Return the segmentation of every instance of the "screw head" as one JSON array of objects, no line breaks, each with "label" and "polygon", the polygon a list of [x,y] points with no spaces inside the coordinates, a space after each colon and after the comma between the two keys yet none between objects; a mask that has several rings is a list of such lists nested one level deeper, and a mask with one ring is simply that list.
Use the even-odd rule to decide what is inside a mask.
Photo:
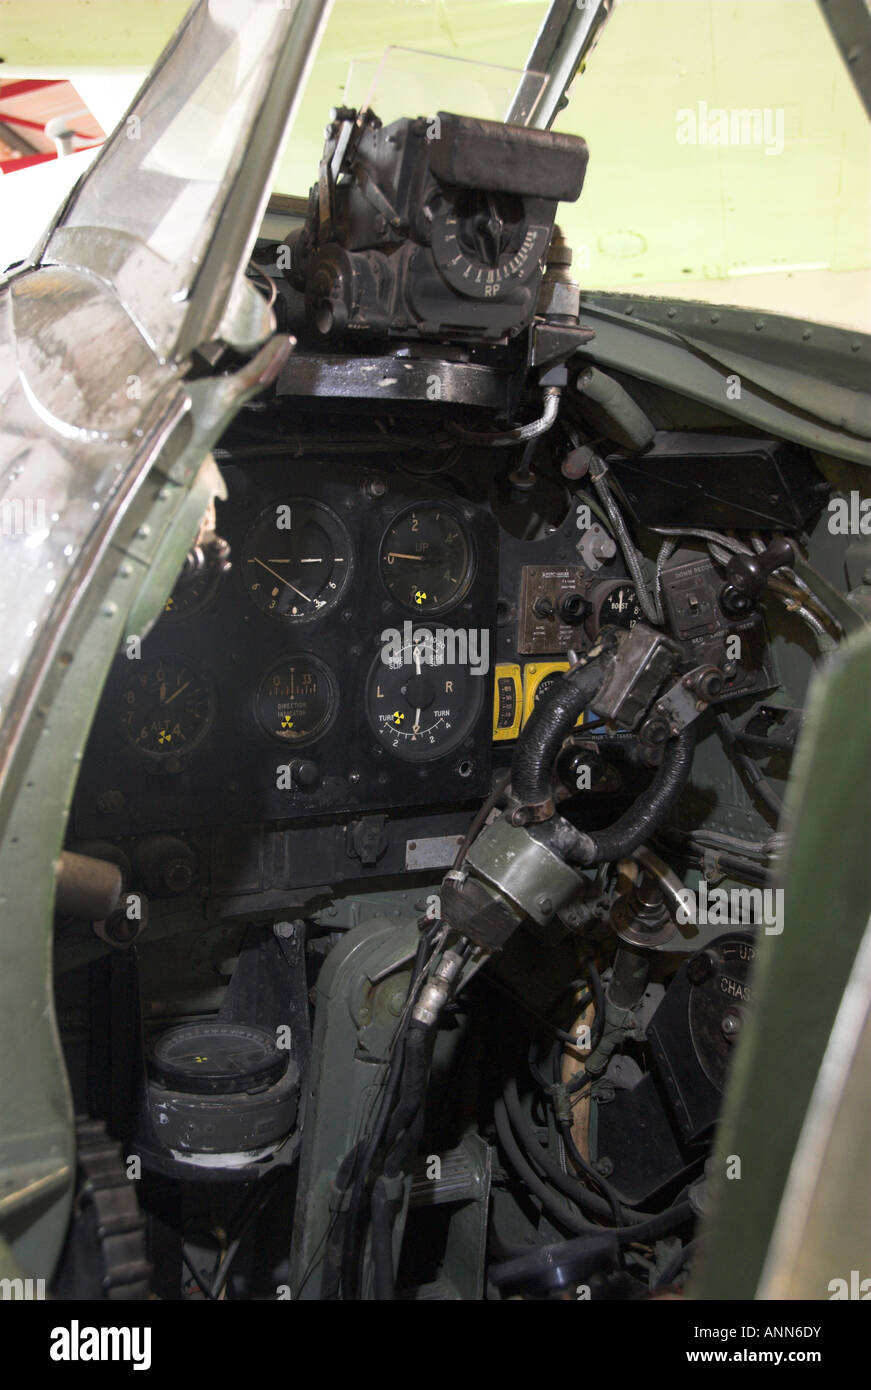
[{"label": "screw head", "polygon": [[723,1017],[721,1021],[721,1027],[723,1034],[727,1041],[731,1042],[737,1037],[740,1032],[742,1024],[741,1016],[736,1012],[732,1011],[728,1011]]}]

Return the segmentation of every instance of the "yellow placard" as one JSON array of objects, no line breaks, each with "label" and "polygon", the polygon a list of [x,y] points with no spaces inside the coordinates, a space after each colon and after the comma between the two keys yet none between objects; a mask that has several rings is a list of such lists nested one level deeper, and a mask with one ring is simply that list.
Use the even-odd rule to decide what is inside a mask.
[{"label": "yellow placard", "polygon": [[[535,706],[536,695],[541,684],[550,675],[567,671],[570,665],[567,661],[557,662],[535,662],[527,664],[524,669],[523,696],[523,724],[527,721]],[[576,721],[576,727],[583,725],[583,712]]]},{"label": "yellow placard", "polygon": [[493,741],[506,741],[516,738],[520,730],[523,707],[521,669],[519,665],[511,664],[497,664],[495,671],[493,706]]}]

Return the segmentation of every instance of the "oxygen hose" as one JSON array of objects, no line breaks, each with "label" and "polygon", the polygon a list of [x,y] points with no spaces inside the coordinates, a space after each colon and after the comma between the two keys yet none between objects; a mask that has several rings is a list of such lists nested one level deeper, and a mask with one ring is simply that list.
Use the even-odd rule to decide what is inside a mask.
[{"label": "oxygen hose", "polygon": [[606,672],[606,663],[616,648],[616,637],[609,633],[596,644],[586,660],[569,671],[542,703],[536,706],[519,737],[512,762],[511,779],[512,791],[521,804],[537,806],[549,801],[552,793],[553,766],[564,741],[603,683]]},{"label": "oxygen hose", "polygon": [[528,833],[568,863],[584,867],[619,860],[632,852],[663,824],[688,780],[695,746],[697,728],[693,722],[667,743],[663,758],[649,787],[613,825],[594,832],[580,831],[556,813],[552,801],[553,768],[561,747],[604,680],[607,662],[613,653],[615,638],[606,633],[585,663],[572,669],[533,713],[520,736],[512,764],[511,781],[513,794],[522,806],[538,807],[540,821]]}]

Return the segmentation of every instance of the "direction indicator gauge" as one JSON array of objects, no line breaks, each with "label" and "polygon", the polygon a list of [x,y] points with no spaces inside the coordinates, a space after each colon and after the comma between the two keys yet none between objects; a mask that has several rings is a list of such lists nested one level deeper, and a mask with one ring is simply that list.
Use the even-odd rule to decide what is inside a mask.
[{"label": "direction indicator gauge", "polygon": [[452,655],[436,635],[425,629],[419,629],[411,640],[385,662],[380,654],[370,671],[366,692],[367,714],[378,739],[400,758],[414,762],[430,760],[448,753],[465,739],[480,714],[486,683],[483,677],[473,675],[468,664],[459,664],[445,658]]},{"label": "direction indicator gauge", "polygon": [[347,531],[337,515],[327,506],[312,500],[292,498],[271,504],[255,521],[243,543],[241,566],[242,581],[252,601],[265,613],[288,622],[307,622],[325,615],[339,602],[349,582],[351,571],[351,543]]},{"label": "direction indicator gauge", "polygon": [[439,503],[427,503],[408,509],[395,518],[385,535],[380,550],[380,568],[385,585],[394,599],[411,610],[430,614],[442,611],[459,601],[468,588],[472,575],[472,548],[466,529],[452,512]]},{"label": "direction indicator gauge", "polygon": [[120,722],[123,735],[141,754],[152,759],[166,761],[186,755],[201,742],[211,724],[214,710],[212,694],[208,682],[186,662],[171,655],[155,659],[129,662],[130,673],[124,684],[120,699]]},{"label": "direction indicator gauge", "polygon": [[255,697],[255,710],[258,721],[265,732],[284,742],[298,745],[310,743],[323,734],[333,721],[338,705],[338,685],[334,674],[323,662],[309,655],[295,655],[284,659],[270,669],[261,681]]}]

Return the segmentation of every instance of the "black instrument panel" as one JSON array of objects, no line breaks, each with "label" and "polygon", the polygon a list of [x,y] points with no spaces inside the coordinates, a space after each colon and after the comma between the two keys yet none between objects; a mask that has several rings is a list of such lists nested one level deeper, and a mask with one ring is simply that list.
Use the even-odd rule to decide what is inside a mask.
[{"label": "black instrument panel", "polygon": [[289,460],[222,465],[230,497],[218,506],[218,531],[230,544],[231,565],[193,604],[180,593],[140,645],[126,641],[110,673],[83,763],[73,814],[78,835],[127,834],[214,824],[282,821],[382,809],[456,803],[486,795],[490,782],[493,663],[488,641],[496,620],[499,529],[488,508],[440,494],[433,484],[397,473]]}]

